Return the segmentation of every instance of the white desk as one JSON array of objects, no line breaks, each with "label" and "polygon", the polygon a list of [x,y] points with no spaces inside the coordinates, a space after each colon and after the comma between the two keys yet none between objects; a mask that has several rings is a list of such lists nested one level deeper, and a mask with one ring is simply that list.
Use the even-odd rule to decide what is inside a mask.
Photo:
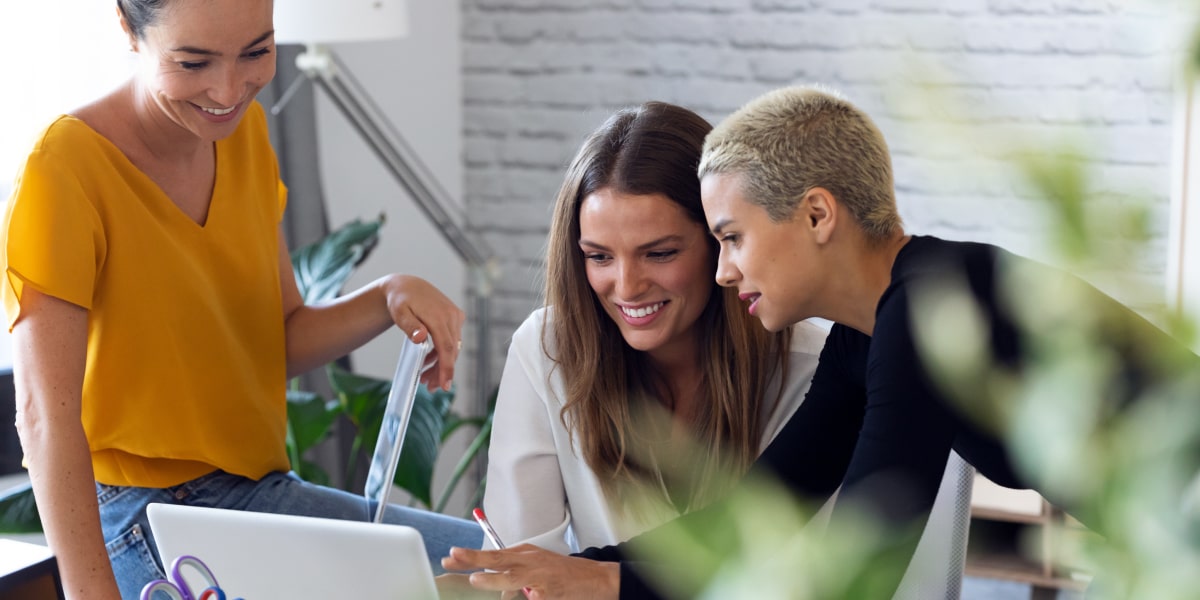
[{"label": "white desk", "polygon": [[0,600],[60,600],[64,597],[55,558],[47,547],[8,539],[0,539]]}]

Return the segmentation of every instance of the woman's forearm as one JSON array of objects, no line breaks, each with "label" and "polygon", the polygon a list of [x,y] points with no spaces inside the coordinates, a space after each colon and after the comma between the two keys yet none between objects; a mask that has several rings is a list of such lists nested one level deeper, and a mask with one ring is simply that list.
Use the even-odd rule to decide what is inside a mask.
[{"label": "woman's forearm", "polygon": [[21,316],[13,330],[14,372],[17,416],[16,423],[47,541],[56,555],[66,597],[74,599],[119,599],[117,585],[105,547],[98,509],[90,451],[81,420],[82,390],[86,360],[88,314],[85,309],[27,287],[22,302]]},{"label": "woman's forearm", "polygon": [[30,476],[47,541],[56,555],[67,599],[119,599],[120,597],[103,538],[90,455],[82,427],[75,427],[76,431],[68,432],[61,428],[52,434],[50,428],[35,424],[23,423],[21,437],[30,465]]},{"label": "woman's forearm", "polygon": [[281,235],[279,251],[281,298],[285,328],[288,378],[301,374],[341,357],[393,326],[418,343],[432,338],[437,365],[422,375],[422,381],[432,388],[450,389],[462,338],[463,311],[434,286],[421,278],[400,274],[390,274],[331,302],[316,306],[306,306],[298,290],[287,249]]},{"label": "woman's forearm", "polygon": [[285,326],[288,377],[292,377],[321,366],[348,354],[380,334],[393,324],[387,311],[385,295],[380,286],[380,279],[351,293],[324,304],[312,306],[300,305],[286,317]]}]

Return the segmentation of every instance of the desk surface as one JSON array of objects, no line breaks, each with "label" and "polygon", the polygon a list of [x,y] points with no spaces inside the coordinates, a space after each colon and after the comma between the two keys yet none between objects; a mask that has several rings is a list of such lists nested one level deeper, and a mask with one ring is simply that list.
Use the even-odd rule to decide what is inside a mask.
[{"label": "desk surface", "polygon": [[12,573],[43,562],[54,556],[48,547],[9,539],[0,539],[0,576]]},{"label": "desk surface", "polygon": [[0,539],[0,599],[7,600],[17,599],[24,600],[56,600],[63,598],[56,560],[50,550],[45,546],[7,539]]}]

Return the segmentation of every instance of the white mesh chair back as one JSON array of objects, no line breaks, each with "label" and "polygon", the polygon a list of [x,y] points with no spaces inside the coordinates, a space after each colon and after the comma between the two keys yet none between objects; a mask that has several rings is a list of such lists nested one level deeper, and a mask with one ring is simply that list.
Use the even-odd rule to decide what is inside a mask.
[{"label": "white mesh chair back", "polygon": [[939,491],[928,522],[920,540],[917,549],[893,600],[956,600],[960,597],[968,536],[974,469],[956,453],[951,452]]}]

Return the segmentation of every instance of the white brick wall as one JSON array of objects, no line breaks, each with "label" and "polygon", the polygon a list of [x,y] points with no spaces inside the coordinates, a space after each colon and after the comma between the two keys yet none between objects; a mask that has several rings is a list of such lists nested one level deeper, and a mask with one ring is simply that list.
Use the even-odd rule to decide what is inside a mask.
[{"label": "white brick wall", "polygon": [[494,313],[496,356],[502,358],[511,330],[539,303],[542,250],[554,196],[566,165],[584,136],[616,108],[654,98],[689,106],[714,122],[758,94],[786,84],[818,82],[840,90],[871,113],[889,139],[894,156],[901,211],[911,232],[999,243],[1021,253],[1047,258],[1047,227],[1040,205],[1013,167],[1016,147],[1046,149],[1068,143],[1085,151],[1096,205],[1120,203],[1132,191],[1150,202],[1154,237],[1149,252],[1134,258],[1134,285],[1110,286],[1111,292],[1130,304],[1150,309],[1162,302],[1169,181],[1175,25],[1162,2],[1105,0],[463,0],[466,196],[471,227],[484,235],[500,256],[501,274]]}]

